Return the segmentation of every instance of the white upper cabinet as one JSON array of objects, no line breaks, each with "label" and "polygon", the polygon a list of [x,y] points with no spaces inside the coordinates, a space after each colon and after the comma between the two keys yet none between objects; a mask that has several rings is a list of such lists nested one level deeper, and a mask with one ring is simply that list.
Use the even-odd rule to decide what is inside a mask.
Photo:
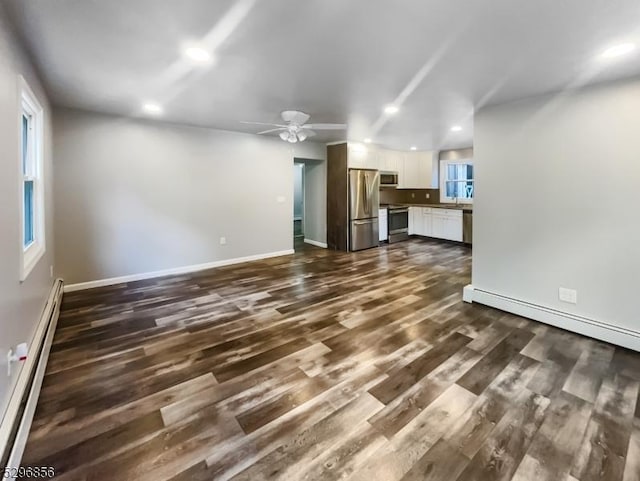
[{"label": "white upper cabinet", "polygon": [[379,169],[382,171],[395,172],[400,172],[403,168],[403,161],[402,152],[395,151],[389,150],[379,150],[380,160],[380,165]]},{"label": "white upper cabinet", "polygon": [[431,188],[432,176],[433,152],[410,152],[403,155],[403,166],[404,174],[400,188],[417,189],[424,189]]},{"label": "white upper cabinet", "polygon": [[348,143],[348,167],[352,168],[373,169],[378,170],[380,169],[379,152],[377,149],[368,147],[363,144],[355,143]]},{"label": "white upper cabinet", "polygon": [[382,149],[371,145],[348,142],[348,168],[373,169],[398,173],[398,188],[413,189],[424,189],[431,188],[432,178],[432,169],[434,156],[434,152],[405,152]]}]

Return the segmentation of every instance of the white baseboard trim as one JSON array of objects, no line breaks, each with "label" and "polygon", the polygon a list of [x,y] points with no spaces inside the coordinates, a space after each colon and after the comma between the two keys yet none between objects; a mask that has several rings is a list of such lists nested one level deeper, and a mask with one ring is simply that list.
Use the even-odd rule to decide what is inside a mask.
[{"label": "white baseboard trim", "polygon": [[[45,372],[50,350],[58,320],[62,295],[62,279],[57,279],[53,285],[39,321],[33,338],[30,343],[28,352],[5,412],[1,419],[0,426],[0,466],[20,466],[22,457],[30,430]],[[10,477],[6,479],[15,479]]]},{"label": "white baseboard trim", "polygon": [[640,332],[613,325],[605,322],[576,315],[491,292],[476,288],[471,285],[464,287],[463,298],[464,302],[474,302],[492,307],[570,331],[637,351],[640,351]]},{"label": "white baseboard trim", "polygon": [[325,249],[328,248],[328,244],[313,240],[305,238],[304,240],[304,244],[305,243],[316,246],[316,247],[325,248]]},{"label": "white baseboard trim", "polygon": [[64,292],[71,292],[93,288],[107,286],[172,275],[177,275],[190,273],[220,267],[276,257],[294,254],[294,249],[280,251],[224,260],[163,270],[110,278],[67,285],[64,288]]}]

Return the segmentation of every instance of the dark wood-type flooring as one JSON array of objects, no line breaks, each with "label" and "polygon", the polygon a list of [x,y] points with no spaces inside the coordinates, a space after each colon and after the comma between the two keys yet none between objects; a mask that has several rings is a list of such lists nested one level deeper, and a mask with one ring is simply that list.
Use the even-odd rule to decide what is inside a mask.
[{"label": "dark wood-type flooring", "polygon": [[287,480],[414,481],[433,480],[640,481],[640,354],[485,307],[461,302],[462,287],[470,281],[470,250],[462,246],[426,240],[411,241],[352,254],[305,247],[294,255],[201,272],[66,294],[33,426],[24,457],[24,465],[55,466],[58,480]]}]

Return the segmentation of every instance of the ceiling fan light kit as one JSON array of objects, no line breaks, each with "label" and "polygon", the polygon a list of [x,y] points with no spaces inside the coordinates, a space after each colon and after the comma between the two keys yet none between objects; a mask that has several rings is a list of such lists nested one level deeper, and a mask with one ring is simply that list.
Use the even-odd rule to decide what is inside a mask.
[{"label": "ceiling fan light kit", "polygon": [[279,137],[284,141],[291,143],[303,142],[307,139],[316,135],[314,130],[343,130],[347,128],[346,124],[335,124],[329,123],[309,124],[305,123],[310,119],[310,115],[300,111],[288,110],[280,113],[285,124],[277,124],[258,122],[242,122],[242,123],[258,125],[266,125],[274,128],[258,132],[258,135],[268,134],[278,132]]}]

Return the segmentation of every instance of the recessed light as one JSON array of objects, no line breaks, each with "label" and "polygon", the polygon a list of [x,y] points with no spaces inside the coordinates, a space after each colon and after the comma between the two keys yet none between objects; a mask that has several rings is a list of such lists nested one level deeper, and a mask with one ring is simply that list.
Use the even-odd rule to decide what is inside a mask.
[{"label": "recessed light", "polygon": [[411,146],[410,149],[412,151],[416,151],[417,149],[417,147],[415,146]]},{"label": "recessed light", "polygon": [[369,138],[365,138],[364,141],[366,143],[371,143],[372,141],[373,140]]},{"label": "recessed light", "polygon": [[399,109],[396,105],[390,104],[392,105],[388,105],[384,108],[384,112],[387,114],[396,114],[399,110]]},{"label": "recessed light", "polygon": [[163,113],[163,108],[159,104],[151,102],[146,102],[148,103],[143,104],[142,108],[144,112],[145,112],[152,115],[159,115]]},{"label": "recessed light", "polygon": [[449,129],[453,132],[458,132],[462,131],[462,127],[457,125],[450,128],[452,129]]},{"label": "recessed light", "polygon": [[184,49],[184,55],[191,60],[198,63],[208,63],[211,59],[211,55],[205,48],[195,46],[191,46]]},{"label": "recessed light", "polygon": [[632,52],[636,49],[636,45],[632,43],[625,43],[613,46],[607,49],[602,52],[601,57],[607,59],[619,57],[628,54]]}]

